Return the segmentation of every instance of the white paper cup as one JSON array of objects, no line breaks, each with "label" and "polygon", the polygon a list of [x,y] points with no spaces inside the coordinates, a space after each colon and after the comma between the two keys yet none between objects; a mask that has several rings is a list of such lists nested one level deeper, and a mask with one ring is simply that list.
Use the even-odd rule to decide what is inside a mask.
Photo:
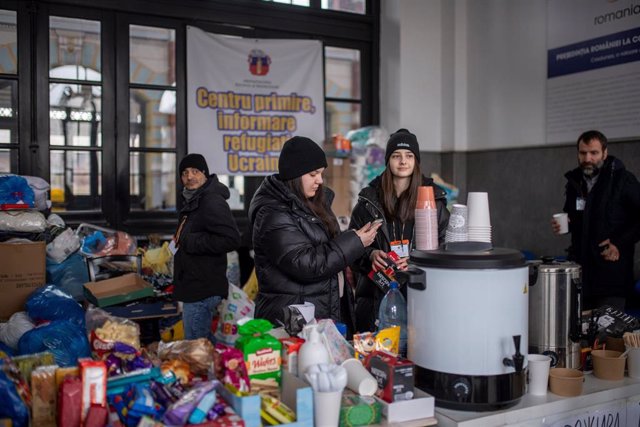
[{"label": "white paper cup", "polygon": [[557,213],[553,215],[553,218],[560,226],[559,234],[565,234],[569,232],[568,221],[568,214],[566,213]]},{"label": "white paper cup", "polygon": [[528,361],[529,379],[529,394],[536,395],[546,395],[548,387],[549,374],[551,359],[549,356],[536,354],[529,354],[527,357]]},{"label": "white paper cup", "polygon": [[640,378],[640,347],[627,347],[625,348],[630,351],[627,355],[627,362],[628,376],[631,378],[636,378],[636,379]]},{"label": "white paper cup", "polygon": [[363,396],[373,396],[378,389],[377,382],[373,376],[369,373],[359,360],[353,358],[345,360],[341,365],[347,372],[347,387],[356,393]]},{"label": "white paper cup", "polygon": [[467,199],[468,213],[468,223],[469,227],[475,226],[479,226],[483,227],[487,226],[491,226],[488,193],[484,192],[470,192]]},{"label": "white paper cup", "polygon": [[314,404],[314,425],[317,427],[335,427],[339,425],[340,410],[342,395],[342,391],[328,392],[320,392],[313,390]]}]

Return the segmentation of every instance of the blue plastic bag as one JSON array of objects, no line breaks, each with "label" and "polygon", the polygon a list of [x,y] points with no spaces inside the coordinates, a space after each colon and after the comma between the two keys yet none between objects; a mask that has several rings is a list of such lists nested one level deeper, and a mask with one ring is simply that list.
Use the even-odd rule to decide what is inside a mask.
[{"label": "blue plastic bag", "polygon": [[79,328],[76,323],[66,320],[56,320],[33,329],[23,334],[18,343],[19,354],[24,355],[48,351],[53,354],[57,364],[64,367],[71,366],[76,366],[78,358],[87,357],[91,356],[89,344],[85,328]]},{"label": "blue plastic bag", "polygon": [[47,283],[54,285],[70,295],[77,301],[84,301],[83,285],[90,281],[84,257],[78,253],[71,255],[61,263],[57,263],[48,257],[46,260],[46,275]]},{"label": "blue plastic bag", "polygon": [[0,175],[0,205],[5,204],[15,204],[22,203],[26,204],[30,207],[35,207],[35,195],[25,178],[17,175],[7,174],[9,175]]},{"label": "blue plastic bag", "polygon": [[0,418],[10,418],[14,427],[28,427],[29,423],[29,411],[26,405],[19,395],[14,383],[8,378],[4,372],[0,368]]},{"label": "blue plastic bag", "polygon": [[34,291],[29,297],[25,305],[29,317],[36,322],[43,321],[66,320],[80,327],[84,330],[85,326],[85,317],[83,308],[67,293],[58,287],[53,285],[47,285]]}]

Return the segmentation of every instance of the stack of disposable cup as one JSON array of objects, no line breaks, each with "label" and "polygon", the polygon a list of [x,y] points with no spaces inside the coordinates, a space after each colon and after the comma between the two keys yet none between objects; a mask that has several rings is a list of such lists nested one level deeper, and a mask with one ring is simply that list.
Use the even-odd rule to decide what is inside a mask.
[{"label": "stack of disposable cup", "polygon": [[488,193],[484,192],[469,192],[467,201],[468,213],[468,241],[486,242],[491,243],[492,239]]},{"label": "stack of disposable cup", "polygon": [[433,189],[431,186],[421,186],[418,190],[417,203],[415,213],[415,224],[414,228],[416,243],[416,249],[421,250],[434,250],[438,248],[438,228],[437,211]]},{"label": "stack of disposable cup", "polygon": [[455,242],[468,241],[468,209],[466,205],[458,204],[454,204],[452,207],[451,213],[446,231],[445,242]]}]

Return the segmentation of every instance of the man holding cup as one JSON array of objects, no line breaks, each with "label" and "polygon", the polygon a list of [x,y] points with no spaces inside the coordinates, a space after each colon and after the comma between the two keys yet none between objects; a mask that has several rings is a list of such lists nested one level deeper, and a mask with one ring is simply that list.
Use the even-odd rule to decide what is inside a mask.
[{"label": "man holding cup", "polygon": [[[607,138],[600,131],[592,130],[583,133],[577,140],[578,160],[580,166],[564,174],[567,179],[564,207],[563,211],[568,214],[568,230],[571,234],[571,245],[568,251],[568,258],[582,265],[583,295],[583,308],[596,308],[605,304],[624,310],[627,295],[633,285],[634,246],[640,239],[640,184],[634,175],[626,170],[622,162],[613,156],[608,155],[607,146]],[[554,216],[551,226],[556,234],[563,234],[563,218]]]}]

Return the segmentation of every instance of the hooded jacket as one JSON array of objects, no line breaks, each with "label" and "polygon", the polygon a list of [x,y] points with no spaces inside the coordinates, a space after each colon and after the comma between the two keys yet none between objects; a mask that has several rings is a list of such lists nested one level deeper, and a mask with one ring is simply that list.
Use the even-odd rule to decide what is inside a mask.
[{"label": "hooded jacket", "polygon": [[[384,294],[367,276],[372,267],[369,255],[375,250],[381,250],[386,253],[391,250],[391,238],[388,225],[380,198],[382,179],[379,175],[366,187],[359,194],[358,202],[353,210],[349,229],[359,229],[367,223],[379,218],[384,220],[376,236],[374,243],[366,249],[365,253],[353,267],[358,274],[356,290],[356,330],[362,332],[375,330],[375,321],[377,317],[379,306]],[[439,243],[443,243],[450,216],[446,206],[446,193],[442,188],[433,183],[433,179],[422,176],[422,186],[433,186],[438,214],[438,225]],[[415,232],[411,239],[411,248],[415,247]]]},{"label": "hooded jacket", "polygon": [[174,258],[174,299],[185,302],[195,302],[213,296],[227,297],[228,292],[228,282],[226,277],[227,261],[227,252],[238,249],[240,242],[240,235],[227,201],[230,195],[228,188],[219,182],[216,175],[212,173],[207,180],[183,206],[180,212],[180,224],[176,233],[178,249]]},{"label": "hooded jacket", "polygon": [[[603,296],[626,297],[633,284],[634,245],[640,238],[640,185],[635,176],[626,169],[620,160],[612,156],[608,156],[591,191],[588,193],[581,168],[576,168],[564,174],[567,180],[564,211],[568,213],[570,222],[571,244],[568,258],[580,264],[582,268],[583,291],[586,296]],[[600,255],[604,248],[597,246],[608,238],[619,250],[620,256],[617,261],[607,261]],[[577,210],[577,202],[578,196],[586,200],[584,210]]]},{"label": "hooded jacket", "polygon": [[[256,318],[265,318],[276,324],[283,319],[283,308],[292,304],[300,304],[307,301],[315,304],[315,318],[330,318],[336,321],[340,321],[340,306],[338,274],[364,253],[364,248],[358,236],[352,231],[340,234],[332,239],[323,223],[275,174],[264,179],[252,200],[249,211],[249,217],[253,227],[253,237],[255,256],[255,265],[259,286],[259,290],[256,302]],[[325,187],[325,195],[329,205],[333,198],[332,191]]]}]

